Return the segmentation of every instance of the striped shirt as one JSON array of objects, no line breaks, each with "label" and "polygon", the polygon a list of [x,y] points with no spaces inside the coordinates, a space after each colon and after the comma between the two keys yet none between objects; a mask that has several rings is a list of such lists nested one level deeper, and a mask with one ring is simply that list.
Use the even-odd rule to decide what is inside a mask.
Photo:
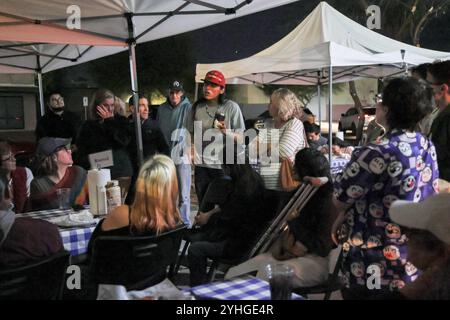
[{"label": "striped shirt", "polygon": [[[259,143],[267,144],[269,149],[273,151],[278,147],[279,157],[278,161],[272,161],[268,164],[261,164],[260,173],[264,181],[266,189],[281,190],[280,179],[279,177],[280,173],[281,159],[289,158],[294,163],[296,153],[306,146],[306,139],[302,122],[295,117],[287,122],[279,129],[269,129],[260,131],[259,139]],[[272,136],[278,134],[279,139],[278,143],[273,141],[272,140]]]}]

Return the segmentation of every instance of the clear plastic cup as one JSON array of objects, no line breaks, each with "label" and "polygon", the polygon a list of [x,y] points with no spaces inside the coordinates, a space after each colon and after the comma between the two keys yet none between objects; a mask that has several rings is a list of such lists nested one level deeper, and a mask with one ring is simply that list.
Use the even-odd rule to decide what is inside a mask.
[{"label": "clear plastic cup", "polygon": [[70,197],[71,189],[69,188],[58,188],[56,192],[57,194],[59,209],[63,210],[67,210],[71,208]]},{"label": "clear plastic cup", "polygon": [[292,300],[292,288],[293,268],[287,265],[278,263],[272,263],[267,265],[265,269],[267,274],[270,286],[271,296],[271,300]]}]

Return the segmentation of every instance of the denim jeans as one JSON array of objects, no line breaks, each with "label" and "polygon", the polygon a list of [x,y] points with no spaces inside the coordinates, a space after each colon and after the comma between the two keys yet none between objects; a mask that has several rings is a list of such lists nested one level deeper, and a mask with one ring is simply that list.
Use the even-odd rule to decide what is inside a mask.
[{"label": "denim jeans", "polygon": [[180,213],[184,223],[190,227],[191,226],[190,215],[190,200],[191,178],[191,164],[178,164],[176,166],[178,183],[179,187],[179,207]]}]

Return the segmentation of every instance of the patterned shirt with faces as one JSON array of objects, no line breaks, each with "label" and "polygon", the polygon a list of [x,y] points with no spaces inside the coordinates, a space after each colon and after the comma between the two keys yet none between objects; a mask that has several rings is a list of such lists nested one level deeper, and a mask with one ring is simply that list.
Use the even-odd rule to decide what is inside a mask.
[{"label": "patterned shirt with faces", "polygon": [[344,261],[342,267],[343,277],[347,287],[354,286],[367,286],[369,281],[373,281],[372,276],[375,269],[380,276],[379,283],[382,289],[395,290],[416,279],[418,275],[417,269],[407,261],[406,240],[400,226],[391,221],[389,215],[389,207],[393,201],[400,199],[418,202],[438,192],[438,171],[435,147],[429,140],[419,133],[414,133],[398,130],[394,130],[384,136],[378,143],[370,144],[355,151],[350,162],[341,174],[337,176],[335,184],[335,192],[338,200],[351,205],[347,212],[347,219],[341,230],[341,234],[344,238]]}]

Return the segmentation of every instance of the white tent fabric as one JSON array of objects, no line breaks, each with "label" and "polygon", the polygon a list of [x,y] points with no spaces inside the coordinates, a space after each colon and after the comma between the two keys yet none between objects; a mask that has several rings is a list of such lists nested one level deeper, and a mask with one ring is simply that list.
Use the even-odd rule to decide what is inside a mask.
[{"label": "white tent fabric", "polygon": [[[189,31],[286,4],[298,0],[163,0],[55,0],[2,0],[0,4],[0,66],[18,67],[31,72],[39,71],[43,73],[110,55],[127,49],[130,38],[132,42],[141,43]],[[69,30],[66,26],[67,21],[72,22],[72,11],[74,3],[80,10],[81,30]],[[134,35],[130,37],[127,18],[131,15],[134,28]],[[1,68],[0,72],[6,72],[7,68]]]},{"label": "white tent fabric", "polygon": [[[328,70],[323,68],[333,67],[333,82],[339,82],[348,81],[362,76],[371,77],[384,77],[397,72],[405,66],[415,65],[439,59],[450,59],[450,53],[430,50],[408,45],[381,35],[353,21],[333,8],[325,2],[321,2],[296,28],[282,39],[268,48],[250,57],[230,62],[211,64],[198,64],[196,70],[196,82],[200,82],[206,72],[212,69],[217,69],[223,72],[229,83],[303,84],[316,84],[318,80],[322,83],[328,81]],[[317,70],[322,71],[319,77]],[[403,49],[404,57],[400,54]]]}]

